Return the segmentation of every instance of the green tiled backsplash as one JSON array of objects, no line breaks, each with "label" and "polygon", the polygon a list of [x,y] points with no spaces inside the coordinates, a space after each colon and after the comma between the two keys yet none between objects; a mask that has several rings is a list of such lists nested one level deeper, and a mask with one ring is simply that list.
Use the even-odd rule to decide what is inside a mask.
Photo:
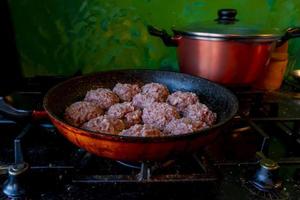
[{"label": "green tiled backsplash", "polygon": [[[284,29],[290,27],[300,26],[300,0],[294,0],[177,0],[56,0],[9,0],[15,27],[17,43],[21,58],[23,71],[26,76],[45,75],[71,74],[80,69],[85,73],[105,70],[129,68],[140,68],[178,70],[175,48],[168,48],[157,38],[148,35],[146,27],[148,24],[163,28],[169,31],[172,26],[182,26],[200,20],[208,20],[215,19],[217,10],[221,8],[237,8],[239,20],[248,23],[259,23]],[[289,41],[289,52],[291,57],[297,58],[296,66],[300,65],[300,39],[294,39]]]}]

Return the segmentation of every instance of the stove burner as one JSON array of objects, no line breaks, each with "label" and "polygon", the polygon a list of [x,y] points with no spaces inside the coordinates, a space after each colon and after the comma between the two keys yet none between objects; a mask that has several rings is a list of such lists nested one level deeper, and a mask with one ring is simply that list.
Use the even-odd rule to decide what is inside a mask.
[{"label": "stove burner", "polygon": [[[116,162],[127,168],[122,169],[118,175],[112,174],[105,174],[91,175],[87,174],[82,176],[74,176],[72,182],[79,183],[108,183],[112,182],[117,183],[173,183],[211,182],[213,182],[219,179],[216,172],[212,166],[208,164],[208,163],[203,156],[199,157],[196,153],[194,156],[179,158],[175,160],[169,160],[162,162],[152,162],[130,163],[119,161]],[[130,173],[125,172],[129,168]]]},{"label": "stove burner", "polygon": [[148,165],[152,166],[151,167],[151,171],[154,171],[158,169],[163,169],[168,167],[172,165],[177,161],[174,160],[168,160],[164,162],[147,163],[149,162],[145,163],[135,163],[137,162],[133,163],[131,162],[115,161],[118,163],[123,166],[133,169],[137,169],[141,170],[142,167]]},{"label": "stove burner", "polygon": [[251,181],[246,181],[248,182],[244,182],[243,186],[249,191],[252,196],[248,199],[253,199],[259,200],[257,199],[264,200],[287,200],[289,199],[289,195],[283,190],[275,190],[263,191],[257,188]]}]

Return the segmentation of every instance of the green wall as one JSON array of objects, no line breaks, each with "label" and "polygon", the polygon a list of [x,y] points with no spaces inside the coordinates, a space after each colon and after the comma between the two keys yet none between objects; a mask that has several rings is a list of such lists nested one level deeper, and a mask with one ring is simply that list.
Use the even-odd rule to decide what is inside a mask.
[{"label": "green wall", "polygon": [[[300,25],[300,0],[294,0],[171,0],[41,0],[9,0],[16,32],[17,45],[21,55],[23,71],[26,76],[57,74],[71,74],[80,69],[85,73],[103,70],[130,68],[144,68],[178,70],[175,48],[168,48],[157,38],[148,35],[146,25],[150,24],[169,30],[173,25],[180,26],[199,20],[210,20],[216,18],[216,13],[219,8],[235,8],[239,11],[238,18],[245,23],[254,23],[258,22],[270,26],[285,28]],[[296,65],[300,65],[300,39],[290,40],[290,46],[289,50],[291,57],[299,56]]]}]

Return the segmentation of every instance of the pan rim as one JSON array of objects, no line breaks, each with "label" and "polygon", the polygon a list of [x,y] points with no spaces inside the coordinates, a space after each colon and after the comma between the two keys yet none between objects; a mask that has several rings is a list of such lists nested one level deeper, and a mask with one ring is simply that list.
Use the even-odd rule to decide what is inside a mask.
[{"label": "pan rim", "polygon": [[[206,79],[201,77],[194,76],[189,74],[178,72],[162,70],[142,69],[123,69],[121,70],[113,70],[98,72],[89,73],[84,75],[74,77],[59,83],[49,89],[44,97],[43,102],[43,108],[51,118],[57,121],[57,122],[70,129],[76,130],[76,134],[79,134],[95,138],[111,140],[131,142],[141,142],[145,143],[150,142],[162,142],[192,138],[197,137],[203,137],[208,135],[210,131],[218,128],[224,125],[231,120],[235,116],[237,112],[239,107],[239,103],[237,97],[227,88],[219,84]],[[48,105],[49,103],[48,98],[56,89],[69,82],[79,79],[85,78],[91,76],[95,76],[99,74],[102,74],[116,72],[125,73],[123,72],[143,72],[147,73],[156,72],[168,73],[178,75],[183,75],[188,78],[201,79],[217,87],[220,87],[228,93],[232,98],[235,103],[232,108],[231,114],[224,120],[211,126],[212,127],[205,128],[199,131],[178,135],[169,135],[148,137],[128,136],[124,136],[102,132],[98,132],[87,130],[73,126],[69,124],[64,121],[58,116],[48,109]]]}]

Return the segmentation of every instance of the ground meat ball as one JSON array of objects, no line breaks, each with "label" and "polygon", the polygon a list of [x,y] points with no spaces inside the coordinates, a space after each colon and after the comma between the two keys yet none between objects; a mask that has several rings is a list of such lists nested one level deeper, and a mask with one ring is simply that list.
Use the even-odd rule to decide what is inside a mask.
[{"label": "ground meat ball", "polygon": [[165,86],[161,84],[157,83],[151,83],[144,85],[142,88],[142,93],[144,94],[148,94],[150,96],[155,98],[157,102],[165,102],[169,94],[168,88]]},{"label": "ground meat ball", "polygon": [[141,123],[142,119],[141,118],[142,113],[140,109],[136,108],[129,102],[125,102],[123,103],[119,103],[114,105],[110,107],[107,113],[107,115],[111,116],[111,117],[119,119],[123,119],[124,117],[124,121],[126,125],[126,127],[128,127],[132,125]]},{"label": "ground meat ball", "polygon": [[90,102],[80,101],[72,104],[68,107],[66,109],[64,115],[64,119],[70,124],[77,127],[81,126],[83,123],[91,119],[99,116],[103,114],[105,112],[96,104],[98,103]]},{"label": "ground meat ball", "polygon": [[169,104],[176,107],[178,111],[182,111],[189,105],[195,104],[195,103],[199,102],[199,100],[196,94],[191,92],[184,92],[178,91],[168,96],[167,101]]},{"label": "ground meat ball", "polygon": [[179,114],[176,109],[176,108],[166,103],[155,103],[157,102],[153,103],[149,106],[143,109],[142,119],[145,124],[149,124],[161,130],[163,130],[165,127],[171,120],[179,118]]},{"label": "ground meat ball", "polygon": [[116,119],[106,115],[102,116],[100,116],[89,121],[83,124],[82,128],[88,130],[99,132],[109,133],[112,134],[116,134],[120,133],[124,128],[125,130],[125,125],[123,121],[119,119]]},{"label": "ground meat ball", "polygon": [[133,97],[132,104],[137,107],[142,108],[148,107],[150,105],[155,102],[157,102],[157,100],[153,97],[148,94],[144,94],[140,93],[138,94]]},{"label": "ground meat ball", "polygon": [[127,136],[147,137],[152,136],[160,136],[164,134],[158,129],[153,127],[153,126],[145,124],[144,125],[138,124],[133,126],[128,129],[124,130],[120,133],[120,135]]},{"label": "ground meat ball", "polygon": [[126,101],[128,102],[132,100],[133,96],[134,96],[140,92],[141,92],[141,90],[137,84],[125,84],[117,83],[113,89],[113,93],[114,91],[119,97],[122,101]]},{"label": "ground meat ball", "polygon": [[203,128],[207,127],[206,123],[201,121],[193,121],[192,119],[186,118],[183,118],[179,119],[175,119],[168,123],[164,131],[165,132],[169,134],[176,135],[185,134],[203,129]]},{"label": "ground meat ball", "polygon": [[88,91],[83,101],[96,102],[101,108],[106,109],[113,105],[114,104],[119,102],[119,99],[117,95],[109,89],[101,88],[97,88],[99,89],[93,90]]},{"label": "ground meat ball", "polygon": [[137,124],[138,124],[142,122],[142,111],[138,109],[138,110],[128,113],[125,115],[125,119],[124,120],[127,127]]},{"label": "ground meat ball", "polygon": [[199,103],[195,103],[197,104],[190,105],[185,108],[183,112],[183,116],[191,119],[197,121],[201,121],[205,122],[208,126],[210,126],[215,122],[217,117],[216,113],[213,113],[206,105]]},{"label": "ground meat ball", "polygon": [[120,119],[122,118],[128,113],[132,112],[136,110],[134,106],[133,107],[132,103],[128,102],[123,102],[125,103],[118,103],[111,106],[107,112],[108,115],[112,117]]}]

